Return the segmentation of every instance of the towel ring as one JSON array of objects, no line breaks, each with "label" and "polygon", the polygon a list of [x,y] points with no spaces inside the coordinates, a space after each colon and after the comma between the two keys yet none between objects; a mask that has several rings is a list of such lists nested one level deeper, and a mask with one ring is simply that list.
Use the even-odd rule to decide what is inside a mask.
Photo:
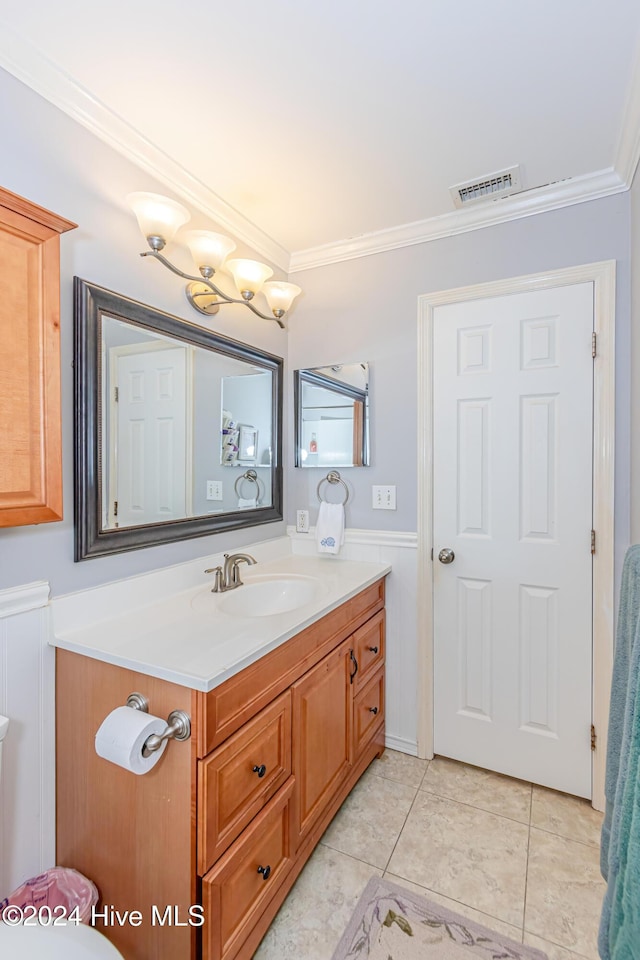
[{"label": "towel ring", "polygon": [[235,493],[238,498],[242,498],[242,482],[246,480],[256,486],[256,506],[260,505],[261,495],[261,486],[256,470],[249,469],[243,474],[237,477],[234,486]]},{"label": "towel ring", "polygon": [[327,482],[331,484],[340,484],[344,487],[345,495],[342,503],[344,506],[348,502],[349,496],[349,490],[347,485],[340,475],[339,471],[330,471],[325,478],[321,479],[317,488],[317,496],[319,501],[323,503],[323,498],[321,495],[321,487],[324,482]]}]

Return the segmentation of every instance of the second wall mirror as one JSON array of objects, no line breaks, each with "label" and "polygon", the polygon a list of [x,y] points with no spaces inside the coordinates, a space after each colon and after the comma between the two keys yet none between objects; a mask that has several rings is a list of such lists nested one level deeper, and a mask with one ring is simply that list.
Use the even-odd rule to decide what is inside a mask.
[{"label": "second wall mirror", "polygon": [[294,376],[295,435],[295,466],[300,467],[348,467],[369,465],[369,365],[366,361],[295,370]]},{"label": "second wall mirror", "polygon": [[282,421],[282,359],[75,278],[76,560],[98,556],[282,519],[281,425]]}]

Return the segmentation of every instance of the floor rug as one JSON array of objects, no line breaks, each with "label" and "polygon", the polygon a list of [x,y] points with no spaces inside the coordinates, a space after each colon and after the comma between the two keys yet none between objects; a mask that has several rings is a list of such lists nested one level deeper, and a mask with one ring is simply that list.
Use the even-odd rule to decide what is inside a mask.
[{"label": "floor rug", "polygon": [[382,878],[373,877],[368,883],[331,960],[548,960],[545,954],[531,947],[524,946]]}]

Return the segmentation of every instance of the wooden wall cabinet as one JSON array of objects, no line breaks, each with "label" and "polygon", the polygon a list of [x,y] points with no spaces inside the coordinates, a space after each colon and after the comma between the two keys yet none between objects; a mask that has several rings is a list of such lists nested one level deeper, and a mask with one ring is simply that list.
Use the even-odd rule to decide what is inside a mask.
[{"label": "wooden wall cabinet", "polygon": [[0,187],[0,528],[62,519],[62,489],[60,383],[60,283],[59,236],[76,225]]},{"label": "wooden wall cabinet", "polygon": [[[97,883],[102,901],[119,911],[139,909],[147,920],[140,927],[108,926],[103,930],[128,960],[249,960],[298,875],[336,811],[371,761],[384,750],[384,582],[383,578],[206,695],[62,650],[57,650],[57,863],[78,869]],[[140,778],[98,758],[92,746],[95,732],[105,716],[135,689],[147,695],[153,714],[165,716],[172,708],[188,709],[193,723],[191,744],[170,743],[158,765]],[[152,907],[174,906],[183,922],[192,904],[204,907],[204,927],[151,925]]]}]

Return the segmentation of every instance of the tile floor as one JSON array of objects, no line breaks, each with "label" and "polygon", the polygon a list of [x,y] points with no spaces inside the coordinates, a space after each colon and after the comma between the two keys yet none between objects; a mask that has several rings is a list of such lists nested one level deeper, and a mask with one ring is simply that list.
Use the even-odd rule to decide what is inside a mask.
[{"label": "tile floor", "polygon": [[341,807],[297,881],[255,955],[255,960],[329,960],[369,877],[380,874],[495,930],[546,952],[550,960],[598,960],[596,938],[604,885],[599,872],[599,840],[601,816],[585,801],[445,759],[426,761],[388,750],[379,761],[373,763]]}]

